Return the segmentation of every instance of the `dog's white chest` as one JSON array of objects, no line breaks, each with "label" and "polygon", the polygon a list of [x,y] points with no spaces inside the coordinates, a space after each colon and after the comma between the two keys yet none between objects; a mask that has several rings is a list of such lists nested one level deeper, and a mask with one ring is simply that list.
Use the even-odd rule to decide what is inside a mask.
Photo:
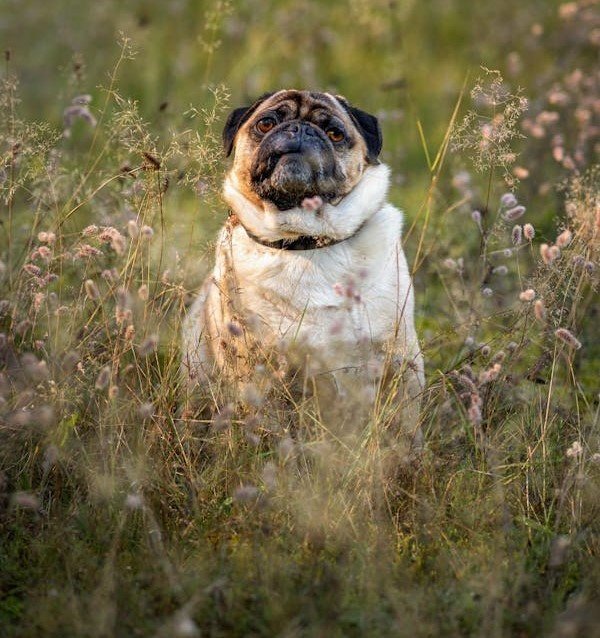
[{"label": "dog's white chest", "polygon": [[333,246],[309,251],[289,251],[266,248],[249,239],[242,228],[235,229],[228,250],[228,258],[216,267],[233,267],[242,306],[254,314],[261,339],[268,343],[303,344],[320,353],[324,358],[337,361],[342,365],[353,365],[364,350],[361,346],[388,341],[403,327],[403,316],[412,316],[413,305],[409,274],[400,244],[401,213],[390,205],[382,207],[356,236]]}]

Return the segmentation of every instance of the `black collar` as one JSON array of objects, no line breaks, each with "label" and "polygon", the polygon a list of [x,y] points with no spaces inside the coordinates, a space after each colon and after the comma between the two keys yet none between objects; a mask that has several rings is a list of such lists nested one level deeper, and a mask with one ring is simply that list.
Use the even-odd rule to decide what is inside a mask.
[{"label": "black collar", "polygon": [[361,224],[350,236],[338,239],[325,236],[301,236],[294,238],[269,241],[263,239],[255,235],[242,224],[238,217],[234,214],[230,212],[230,219],[234,225],[240,224],[250,239],[261,245],[274,249],[281,250],[288,250],[297,251],[312,250],[329,247],[352,238],[364,227],[366,221]]}]

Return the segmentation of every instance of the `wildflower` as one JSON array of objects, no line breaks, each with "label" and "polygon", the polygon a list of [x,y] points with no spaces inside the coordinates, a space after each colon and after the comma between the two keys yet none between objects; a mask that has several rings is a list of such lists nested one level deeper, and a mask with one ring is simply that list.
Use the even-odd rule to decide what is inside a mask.
[{"label": "wildflower", "polygon": [[110,366],[104,366],[101,370],[96,379],[95,384],[95,388],[98,390],[103,390],[107,388],[109,384],[111,376],[111,370]]},{"label": "wildflower", "polygon": [[256,386],[252,383],[248,383],[243,386],[242,391],[242,397],[245,402],[253,406],[258,407],[263,403],[263,397]]},{"label": "wildflower", "polygon": [[124,339],[129,342],[133,341],[135,334],[135,327],[131,324],[129,324],[126,328],[124,334]]},{"label": "wildflower", "polygon": [[494,356],[492,360],[493,363],[502,363],[506,357],[506,355],[504,351],[500,350]]},{"label": "wildflower", "polygon": [[100,297],[100,292],[95,282],[91,279],[87,279],[84,285],[85,291],[88,297],[92,300],[98,300]]},{"label": "wildflower", "polygon": [[140,230],[140,233],[143,239],[149,240],[153,237],[154,233],[154,231],[151,227],[147,225],[143,225]]},{"label": "wildflower", "polygon": [[108,396],[110,400],[114,399],[118,396],[119,388],[117,385],[112,385],[109,387]]},{"label": "wildflower", "polygon": [[129,236],[133,239],[137,238],[139,234],[139,228],[137,222],[134,220],[129,220],[127,223],[127,229]]},{"label": "wildflower", "polygon": [[530,288],[530,289],[523,291],[519,294],[519,299],[522,301],[528,302],[533,301],[536,295],[535,290],[534,290]]},{"label": "wildflower", "polygon": [[504,194],[500,199],[501,205],[505,208],[513,208],[519,203],[513,193],[508,192]]},{"label": "wildflower", "polygon": [[513,244],[518,245],[521,243],[522,239],[522,229],[520,225],[515,225],[512,230],[511,235]]},{"label": "wildflower", "polygon": [[529,176],[529,171],[527,168],[520,166],[515,166],[513,169],[513,174],[517,179],[522,180],[527,179]]},{"label": "wildflower", "polygon": [[581,267],[585,266],[586,261],[584,256],[580,255],[576,255],[572,257],[572,262],[574,266]]},{"label": "wildflower", "polygon": [[457,378],[458,378],[461,383],[472,393],[477,393],[477,388],[475,384],[471,378],[466,374],[458,374]]},{"label": "wildflower", "polygon": [[97,248],[93,247],[88,244],[80,244],[76,249],[74,257],[76,259],[82,259],[100,255],[102,254],[102,251]]},{"label": "wildflower", "polygon": [[258,488],[252,485],[241,485],[234,491],[233,498],[235,501],[243,503],[254,501],[258,498],[259,494]]},{"label": "wildflower", "polygon": [[138,354],[141,356],[148,356],[156,350],[158,343],[158,336],[154,334],[149,336],[139,345],[138,350]]},{"label": "wildflower", "polygon": [[14,505],[21,508],[36,511],[40,509],[40,503],[38,497],[30,492],[22,491],[16,491],[12,496],[11,500]]},{"label": "wildflower", "polygon": [[227,325],[228,332],[233,336],[235,337],[239,337],[243,335],[243,331],[241,327],[238,323],[232,322],[228,322]]},{"label": "wildflower", "polygon": [[484,287],[482,291],[482,295],[485,297],[489,297],[493,296],[493,290],[489,287]]},{"label": "wildflower", "polygon": [[499,265],[501,266],[494,267],[492,271],[493,274],[496,274],[500,276],[504,276],[508,274],[508,270],[507,266],[503,265]]},{"label": "wildflower", "polygon": [[543,302],[541,299],[537,299],[534,304],[534,313],[537,320],[541,322],[545,321],[546,317],[546,310]]},{"label": "wildflower", "polygon": [[489,345],[485,344],[487,345],[482,345],[480,350],[482,355],[483,356],[487,358],[490,354],[491,353],[491,349]]},{"label": "wildflower", "polygon": [[278,454],[280,458],[284,461],[288,460],[294,453],[295,449],[294,441],[288,436],[285,436],[280,442],[278,446]]},{"label": "wildflower", "polygon": [[501,363],[495,363],[492,367],[482,372],[480,376],[480,383],[483,384],[489,383],[497,379],[501,370]]},{"label": "wildflower", "polygon": [[39,312],[43,302],[46,297],[45,293],[41,292],[38,292],[34,294],[33,299],[33,307],[35,311],[35,312]]},{"label": "wildflower", "polygon": [[508,248],[507,248],[503,250],[503,256],[508,258],[512,256],[512,249]]},{"label": "wildflower", "polygon": [[146,402],[141,404],[138,408],[137,413],[140,418],[144,420],[149,419],[153,415],[154,411],[154,405],[150,402]]},{"label": "wildflower", "polygon": [[532,224],[526,223],[523,227],[523,234],[525,238],[529,241],[532,241],[535,236],[535,230]]},{"label": "wildflower", "polygon": [[82,234],[84,237],[95,235],[98,233],[99,229],[97,225],[89,225],[83,229]]},{"label": "wildflower", "polygon": [[550,249],[549,245],[545,243],[540,245],[540,254],[544,263],[547,265],[551,265],[553,263],[554,259],[553,253]]},{"label": "wildflower", "polygon": [[63,110],[63,117],[64,129],[63,134],[65,138],[70,137],[71,131],[74,121],[78,118],[83,120],[89,124],[93,129],[97,123],[96,119],[85,104],[72,104]]},{"label": "wildflower", "polygon": [[482,217],[481,213],[479,210],[476,210],[472,211],[471,216],[472,220],[476,223],[479,228],[481,229],[481,225]]},{"label": "wildflower", "polygon": [[568,246],[572,239],[572,234],[570,230],[566,229],[556,238],[556,246],[560,248],[564,248],[564,247]]},{"label": "wildflower", "polygon": [[126,496],[125,503],[125,508],[131,510],[135,510],[142,509],[144,504],[142,496],[138,493],[132,492],[134,493],[130,493]]},{"label": "wildflower", "polygon": [[40,276],[42,272],[40,268],[34,264],[28,263],[23,266],[23,270],[29,274],[33,276]]},{"label": "wildflower", "polygon": [[505,212],[504,217],[506,221],[514,221],[519,218],[523,216],[526,210],[525,206],[518,205],[510,209]]},{"label": "wildflower", "polygon": [[72,372],[75,368],[80,359],[78,354],[75,350],[71,350],[64,355],[62,362],[62,367],[65,372],[68,373]]},{"label": "wildflower", "polygon": [[468,418],[472,425],[477,426],[481,424],[482,420],[482,416],[480,406],[476,403],[472,403],[468,410]]},{"label": "wildflower", "polygon": [[137,293],[139,298],[144,301],[146,301],[149,297],[149,289],[147,285],[146,284],[142,284],[138,289]]},{"label": "wildflower", "polygon": [[581,348],[582,346],[581,342],[568,330],[564,328],[558,328],[555,332],[555,336],[569,346],[577,350]]},{"label": "wildflower", "polygon": [[56,237],[55,233],[51,232],[50,232],[43,231],[39,232],[37,237],[39,242],[44,243],[52,244],[56,242]]},{"label": "wildflower", "polygon": [[583,454],[583,448],[580,442],[576,439],[566,451],[566,456],[570,458],[577,458]]},{"label": "wildflower", "polygon": [[464,344],[466,347],[471,348],[475,345],[475,339],[471,336],[467,336],[465,339]]},{"label": "wildflower", "polygon": [[126,246],[126,242],[125,238],[116,228],[112,227],[104,227],[98,238],[105,243],[109,243],[115,252],[120,255],[124,253]]},{"label": "wildflower", "polygon": [[584,265],[584,267],[587,273],[591,275],[592,274],[593,274],[596,268],[596,265],[591,261],[586,261]]},{"label": "wildflower", "polygon": [[512,341],[507,344],[506,349],[511,353],[515,352],[517,350],[518,346],[518,345],[516,342]]},{"label": "wildflower", "polygon": [[455,271],[457,270],[457,263],[454,259],[450,258],[446,258],[443,262],[443,264],[446,268],[450,270]]},{"label": "wildflower", "polygon": [[560,258],[561,254],[560,248],[558,246],[554,245],[549,248],[549,254],[553,262],[554,261]]}]

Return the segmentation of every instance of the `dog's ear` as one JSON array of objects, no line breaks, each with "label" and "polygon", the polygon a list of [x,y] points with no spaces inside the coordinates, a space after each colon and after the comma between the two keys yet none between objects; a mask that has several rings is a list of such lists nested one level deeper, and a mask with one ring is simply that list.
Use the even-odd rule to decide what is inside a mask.
[{"label": "dog's ear", "polygon": [[381,129],[377,118],[366,112],[354,107],[342,96],[337,95],[335,96],[349,114],[354,123],[366,142],[367,148],[367,159],[369,163],[375,165],[379,164],[378,157],[381,151],[383,143]]},{"label": "dog's ear", "polygon": [[222,135],[224,149],[227,157],[231,154],[237,132],[242,125],[252,114],[264,100],[275,93],[266,93],[261,96],[251,105],[234,109],[229,115],[225,124]]}]

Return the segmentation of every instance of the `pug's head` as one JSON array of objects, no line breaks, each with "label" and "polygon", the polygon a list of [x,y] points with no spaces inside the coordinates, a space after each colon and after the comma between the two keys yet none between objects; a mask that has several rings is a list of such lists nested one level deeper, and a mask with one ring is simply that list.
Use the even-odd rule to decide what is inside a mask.
[{"label": "pug's head", "polygon": [[366,168],[377,164],[382,142],[380,127],[375,117],[350,105],[344,98],[326,93],[292,90],[282,90],[262,97],[250,106],[235,109],[228,117],[223,133],[224,148],[228,156],[234,151],[234,160],[232,170],[237,186],[246,198],[257,205],[267,202],[284,211],[300,206],[303,200],[317,196],[327,203],[334,204],[350,192],[360,180]]}]

